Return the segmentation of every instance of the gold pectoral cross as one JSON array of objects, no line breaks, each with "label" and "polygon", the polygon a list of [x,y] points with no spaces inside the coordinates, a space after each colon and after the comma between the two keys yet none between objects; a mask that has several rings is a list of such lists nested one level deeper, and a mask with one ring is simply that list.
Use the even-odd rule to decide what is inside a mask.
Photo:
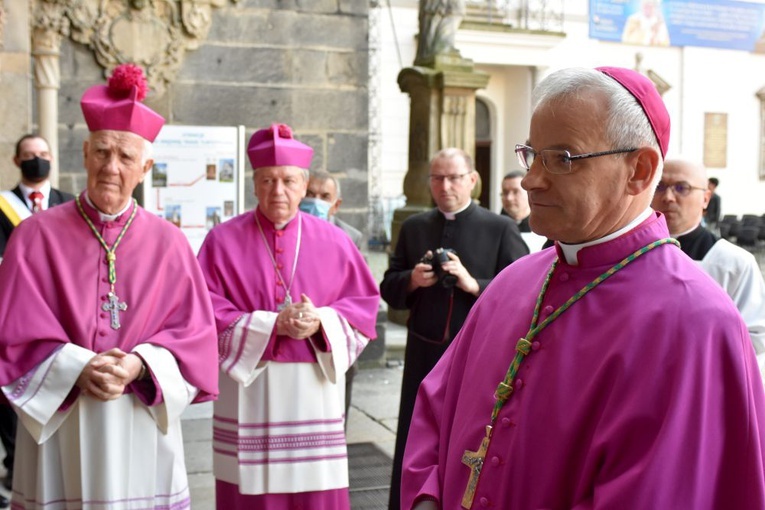
[{"label": "gold pectoral cross", "polygon": [[470,477],[462,499],[461,506],[466,509],[470,509],[474,500],[476,488],[484,461],[490,442],[492,429],[491,425],[486,425],[486,434],[482,441],[478,450],[474,452],[467,450],[463,453],[462,463],[469,467],[471,471]]}]

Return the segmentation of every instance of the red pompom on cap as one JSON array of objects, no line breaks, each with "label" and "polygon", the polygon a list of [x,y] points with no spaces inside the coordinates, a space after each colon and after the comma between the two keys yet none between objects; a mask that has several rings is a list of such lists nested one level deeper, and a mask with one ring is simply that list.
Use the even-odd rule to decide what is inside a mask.
[{"label": "red pompom on cap", "polygon": [[143,72],[142,68],[134,64],[121,64],[115,68],[111,76],[108,81],[108,90],[118,96],[123,96],[128,95],[133,91],[133,87],[136,87],[136,100],[143,101],[148,91],[148,84]]},{"label": "red pompom on cap", "polygon": [[148,89],[147,81],[141,68],[133,64],[123,64],[116,67],[108,81],[108,85],[95,85],[87,89],[83,95],[80,102],[84,118],[91,132],[108,130],[132,132],[151,142],[155,140],[165,122],[163,117],[141,102],[146,96]]},{"label": "red pompom on cap", "polygon": [[289,139],[293,138],[293,134],[291,129],[288,125],[284,124],[279,124],[278,127],[278,134],[280,138],[287,138]]}]

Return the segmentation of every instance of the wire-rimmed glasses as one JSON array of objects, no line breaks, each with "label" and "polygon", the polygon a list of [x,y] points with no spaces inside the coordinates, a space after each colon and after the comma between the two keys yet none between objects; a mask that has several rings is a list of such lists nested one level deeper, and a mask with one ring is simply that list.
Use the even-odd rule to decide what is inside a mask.
[{"label": "wire-rimmed glasses", "polygon": [[438,184],[443,184],[446,180],[453,185],[461,181],[462,178],[470,174],[470,172],[463,173],[450,175],[444,175],[430,174],[429,177],[431,181]]},{"label": "wire-rimmed glasses", "polygon": [[515,150],[520,165],[527,170],[530,169],[535,159],[539,156],[545,169],[552,174],[567,174],[572,172],[572,160],[584,159],[616,154],[633,152],[638,148],[619,149],[575,155],[572,155],[568,150],[556,149],[544,149],[540,151],[536,151],[527,145],[517,144]]},{"label": "wire-rimmed glasses", "polygon": [[656,187],[656,194],[661,195],[665,193],[668,189],[672,189],[674,194],[680,196],[686,196],[693,190],[699,190],[706,191],[708,188],[698,187],[693,187],[690,183],[684,182],[678,182],[670,184],[662,182],[659,182]]}]

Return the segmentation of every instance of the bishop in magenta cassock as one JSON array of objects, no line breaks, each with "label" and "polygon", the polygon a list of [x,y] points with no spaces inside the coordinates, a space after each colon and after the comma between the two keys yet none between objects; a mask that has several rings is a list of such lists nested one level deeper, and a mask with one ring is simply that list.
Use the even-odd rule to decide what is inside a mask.
[{"label": "bishop in magenta cassock", "polygon": [[405,452],[401,508],[431,509],[484,508],[509,509],[765,509],[765,396],[748,331],[730,297],[670,240],[664,216],[649,208],[669,142],[669,115],[652,82],[635,71],[613,68],[561,70],[551,74],[537,86],[528,142],[515,148],[528,172],[521,185],[529,191],[532,230],[557,241],[555,247],[520,259],[500,274],[479,299],[449,350],[421,385]]},{"label": "bishop in magenta cassock", "polygon": [[14,509],[190,509],[190,495],[185,468],[180,415],[189,404],[213,399],[217,393],[216,338],[213,314],[204,279],[187,241],[175,226],[141,209],[130,194],[153,164],[147,151],[165,120],[140,102],[146,85],[139,68],[129,65],[117,68],[108,85],[91,87],[82,98],[83,113],[91,133],[83,148],[88,177],[86,190],[75,200],[35,215],[21,223],[10,240],[0,271],[0,386],[19,416],[12,502]]},{"label": "bishop in magenta cassock", "polygon": [[293,509],[338,510],[349,509],[347,453],[344,430],[344,374],[374,335],[379,296],[375,280],[351,239],[339,227],[297,209],[306,192],[313,149],[293,139],[289,126],[275,125],[253,134],[247,151],[253,168],[258,207],[214,228],[208,235],[198,255],[211,294],[218,327],[220,358],[220,399],[215,403],[213,442],[217,508],[223,510]]}]

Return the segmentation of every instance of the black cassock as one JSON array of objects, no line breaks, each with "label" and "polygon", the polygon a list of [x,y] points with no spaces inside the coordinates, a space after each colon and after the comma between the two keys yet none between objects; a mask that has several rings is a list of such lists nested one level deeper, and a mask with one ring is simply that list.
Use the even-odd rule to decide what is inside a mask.
[{"label": "black cassock", "polygon": [[417,391],[421,382],[435,365],[458,332],[477,298],[456,287],[447,288],[439,283],[430,287],[418,289],[408,295],[407,288],[412,270],[428,250],[434,251],[438,248],[450,248],[455,250],[462,264],[477,281],[482,292],[495,276],[508,265],[529,252],[520,235],[517,225],[508,217],[498,215],[472,203],[467,209],[457,214],[454,220],[448,220],[436,209],[409,217],[402,225],[396,247],[380,287],[382,296],[391,308],[410,310],[407,327],[408,331],[391,489],[390,509],[399,508],[399,492],[402,460]]}]

